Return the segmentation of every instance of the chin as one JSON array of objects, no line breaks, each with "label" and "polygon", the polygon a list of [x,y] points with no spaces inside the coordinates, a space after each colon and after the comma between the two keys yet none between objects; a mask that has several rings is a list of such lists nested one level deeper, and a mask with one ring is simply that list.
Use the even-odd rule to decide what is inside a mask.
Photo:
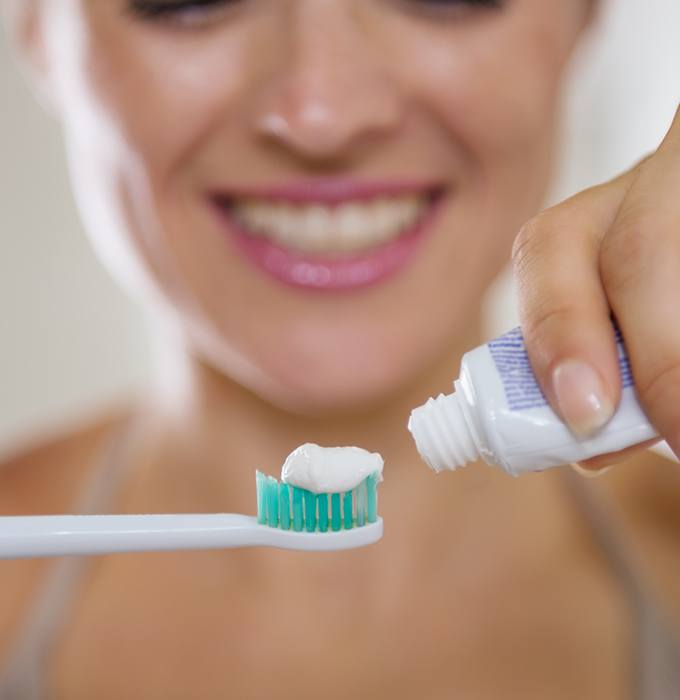
[{"label": "chin", "polygon": [[383,405],[402,390],[406,383],[406,373],[395,368],[391,370],[375,367],[350,368],[340,363],[326,372],[311,371],[306,373],[294,372],[272,377],[268,393],[262,397],[271,403],[289,412],[314,418],[326,416],[352,414],[365,412]]},{"label": "chin", "polygon": [[225,376],[269,404],[285,412],[314,419],[333,416],[349,415],[369,411],[388,402],[402,391],[413,373],[400,363],[386,362],[377,363],[368,361],[350,364],[341,356],[318,358],[311,364],[302,360],[270,355],[267,363],[265,357],[258,367],[252,362],[250,370],[240,371],[223,358],[212,366]]},{"label": "chin", "polygon": [[401,384],[397,382],[389,384],[379,384],[371,380],[361,381],[361,377],[354,376],[346,381],[340,381],[336,383],[322,380],[314,386],[305,386],[296,391],[285,391],[284,400],[280,407],[291,412],[312,418],[316,417],[346,415],[363,413],[386,404],[393,395],[398,394]]}]

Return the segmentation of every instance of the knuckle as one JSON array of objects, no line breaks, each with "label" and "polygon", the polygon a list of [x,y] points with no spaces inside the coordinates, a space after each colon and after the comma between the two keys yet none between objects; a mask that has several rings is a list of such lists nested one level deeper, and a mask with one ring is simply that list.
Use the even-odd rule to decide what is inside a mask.
[{"label": "knuckle", "polygon": [[521,265],[526,258],[531,252],[536,245],[538,237],[538,226],[535,219],[531,219],[523,225],[513,242],[511,256],[512,261],[515,266]]},{"label": "knuckle", "polygon": [[612,235],[606,237],[602,242],[600,253],[600,270],[603,282],[608,290],[614,293],[635,286],[648,266],[649,257],[653,252],[653,247],[658,245],[657,237],[650,234],[653,226],[642,219],[635,217],[620,224]]},{"label": "knuckle", "polygon": [[513,242],[511,258],[515,275],[519,277],[533,268],[535,261],[550,257],[554,262],[572,249],[575,243],[577,249],[582,249],[584,245],[589,249],[596,243],[599,247],[600,234],[589,207],[577,196],[538,214],[523,225]]},{"label": "knuckle", "polygon": [[516,276],[521,278],[543,254],[554,232],[555,227],[549,214],[544,212],[530,219],[520,230],[513,243],[511,257],[514,272]]},{"label": "knuckle", "polygon": [[573,316],[573,308],[565,303],[561,304],[555,302],[536,305],[530,314],[524,314],[522,321],[523,333],[526,343],[534,348],[537,352],[541,350],[540,355],[548,356],[548,348],[551,344],[550,337],[562,337]]},{"label": "knuckle", "polygon": [[662,365],[652,371],[649,376],[636,382],[636,389],[643,402],[648,406],[656,410],[663,409],[670,406],[677,407],[680,402],[680,360]]}]

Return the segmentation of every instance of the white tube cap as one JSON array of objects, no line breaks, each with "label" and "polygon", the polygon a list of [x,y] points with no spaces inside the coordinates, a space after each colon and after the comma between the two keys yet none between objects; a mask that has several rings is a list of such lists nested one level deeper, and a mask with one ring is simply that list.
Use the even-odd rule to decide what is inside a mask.
[{"label": "white tube cap", "polygon": [[460,404],[460,397],[455,393],[448,395],[441,394],[435,398],[431,398],[422,406],[413,410],[409,419],[408,428],[414,439],[419,453],[426,463],[436,472],[447,470],[454,470],[478,459],[480,455]]}]

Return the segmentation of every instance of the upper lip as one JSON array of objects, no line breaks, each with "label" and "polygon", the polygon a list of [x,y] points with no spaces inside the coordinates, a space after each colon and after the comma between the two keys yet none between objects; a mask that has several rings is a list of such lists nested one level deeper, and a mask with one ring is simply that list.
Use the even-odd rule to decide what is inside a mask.
[{"label": "upper lip", "polygon": [[362,181],[332,178],[326,179],[305,180],[289,183],[247,187],[233,187],[213,191],[210,196],[221,204],[230,203],[238,199],[256,199],[278,201],[302,205],[306,204],[339,205],[354,201],[363,201],[386,197],[417,195],[428,195],[434,197],[442,193],[443,186],[436,183],[416,180]]}]

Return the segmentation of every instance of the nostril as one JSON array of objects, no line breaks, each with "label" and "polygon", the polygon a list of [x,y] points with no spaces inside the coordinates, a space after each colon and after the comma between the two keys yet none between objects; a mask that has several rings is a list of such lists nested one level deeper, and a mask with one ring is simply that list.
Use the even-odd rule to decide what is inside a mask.
[{"label": "nostril", "polygon": [[258,125],[258,130],[261,134],[279,139],[285,139],[289,130],[287,121],[282,115],[274,113],[266,113],[260,120]]},{"label": "nostril", "polygon": [[287,114],[282,111],[274,111],[264,114],[258,126],[258,130],[265,138],[279,142],[289,149],[310,157],[325,157],[332,156],[350,146],[358,130],[346,120],[346,116],[327,107],[317,100],[303,105]]},{"label": "nostril", "polygon": [[215,206],[222,210],[227,211],[231,211],[234,206],[234,202],[233,198],[223,194],[219,193],[214,193],[209,197],[213,204]]},{"label": "nostril", "polygon": [[298,155],[312,159],[347,158],[396,136],[405,122],[402,107],[396,94],[386,94],[391,88],[354,83],[348,78],[334,80],[329,75],[325,80],[313,79],[293,81],[271,88],[263,98],[253,123],[257,136],[270,143],[275,143]]}]

